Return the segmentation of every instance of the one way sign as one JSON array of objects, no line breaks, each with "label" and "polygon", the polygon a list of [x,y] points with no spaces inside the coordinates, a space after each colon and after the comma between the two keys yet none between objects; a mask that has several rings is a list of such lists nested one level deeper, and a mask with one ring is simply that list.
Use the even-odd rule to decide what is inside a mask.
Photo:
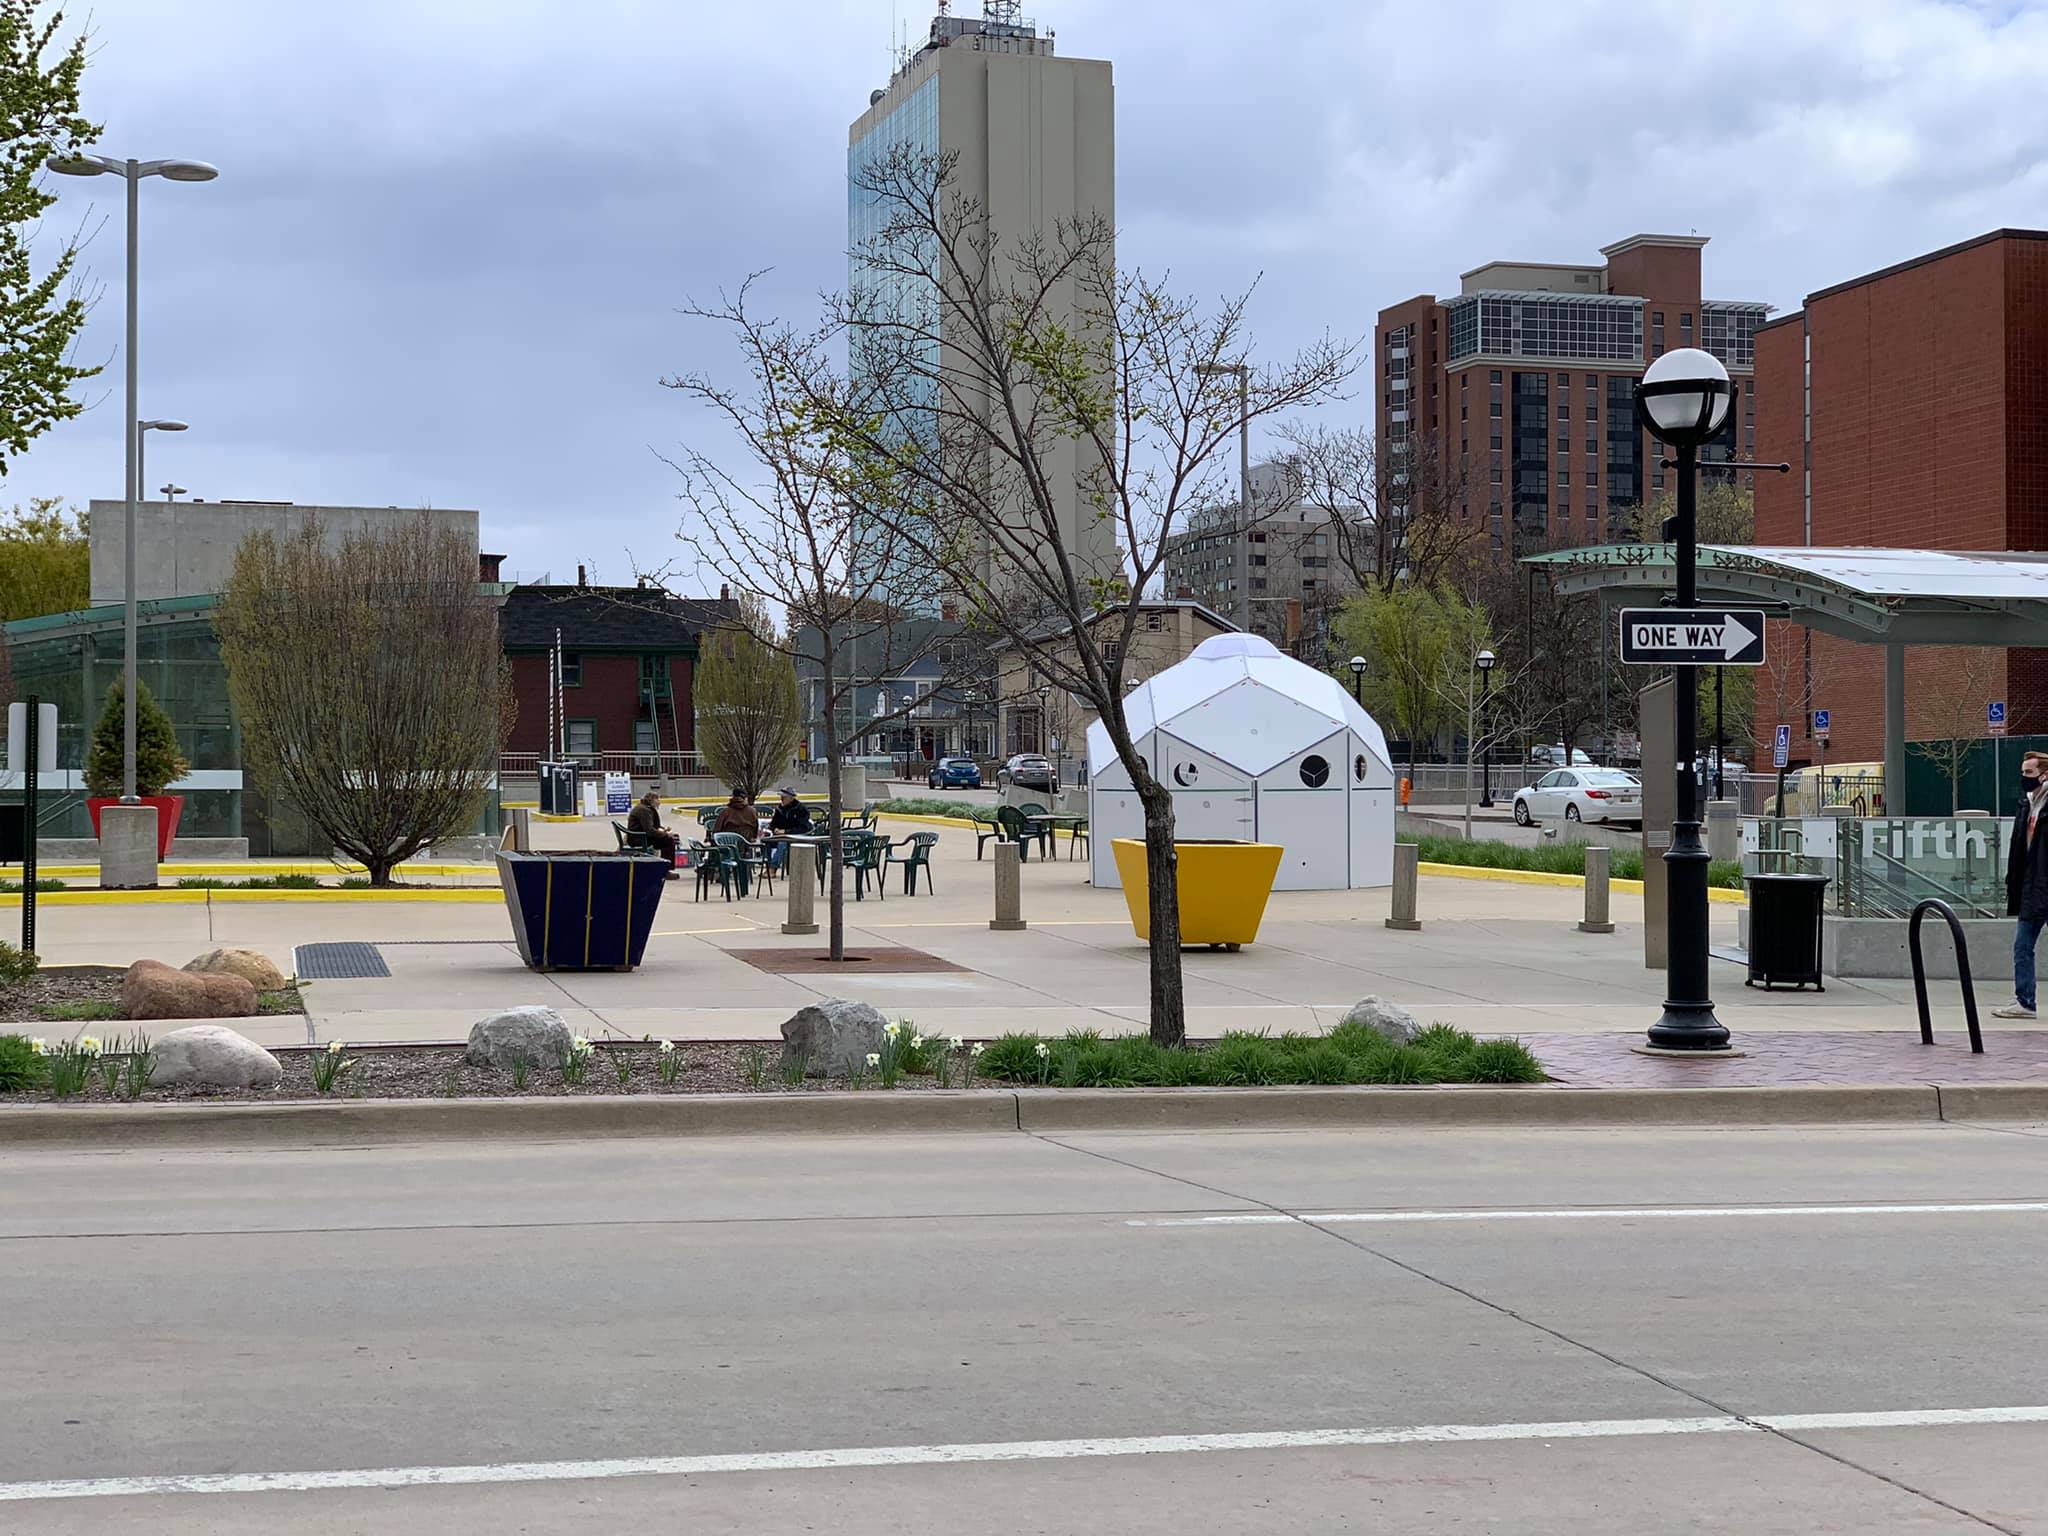
[{"label": "one way sign", "polygon": [[1621,659],[1626,663],[1649,665],[1716,665],[1757,666],[1764,662],[1764,613],[1752,610],[1714,611],[1653,608],[1621,610]]}]

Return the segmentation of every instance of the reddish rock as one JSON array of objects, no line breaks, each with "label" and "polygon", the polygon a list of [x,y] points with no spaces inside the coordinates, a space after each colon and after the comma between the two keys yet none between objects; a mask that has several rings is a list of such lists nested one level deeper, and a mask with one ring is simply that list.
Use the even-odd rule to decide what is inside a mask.
[{"label": "reddish rock", "polygon": [[255,988],[243,977],[227,974],[184,971],[154,960],[135,961],[124,977],[121,993],[122,1016],[128,1019],[251,1017],[258,1010]]}]

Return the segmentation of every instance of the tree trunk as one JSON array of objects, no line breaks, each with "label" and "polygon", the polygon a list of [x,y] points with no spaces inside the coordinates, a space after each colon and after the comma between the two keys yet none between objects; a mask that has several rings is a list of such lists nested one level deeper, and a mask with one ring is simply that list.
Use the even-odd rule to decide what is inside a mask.
[{"label": "tree trunk", "polygon": [[1139,791],[1145,817],[1150,948],[1149,962],[1150,998],[1149,1032],[1152,1043],[1173,1048],[1185,1044],[1185,1016],[1177,894],[1177,856],[1174,843],[1174,819],[1171,793],[1148,775],[1141,777]]},{"label": "tree trunk", "polygon": [[366,859],[365,867],[369,883],[372,888],[386,888],[393,885],[392,874],[393,865],[386,859]]},{"label": "tree trunk", "polygon": [[844,924],[844,879],[843,846],[839,830],[842,807],[841,772],[844,751],[837,733],[837,716],[833,674],[834,648],[831,643],[829,626],[821,626],[821,658],[824,683],[822,694],[826,716],[824,735],[828,776],[826,838],[821,854],[828,862],[828,957],[836,963],[845,959]]}]

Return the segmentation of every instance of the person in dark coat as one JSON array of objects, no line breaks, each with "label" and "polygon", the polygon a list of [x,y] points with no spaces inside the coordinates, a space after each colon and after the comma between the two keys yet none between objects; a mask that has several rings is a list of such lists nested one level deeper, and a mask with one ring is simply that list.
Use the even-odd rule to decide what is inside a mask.
[{"label": "person in dark coat", "polygon": [[2036,948],[2044,926],[2048,926],[2048,826],[2044,826],[2044,809],[2048,809],[2048,756],[2030,750],[2021,761],[2022,798],[2016,812],[2009,855],[2007,881],[2008,913],[2017,919],[2014,947],[2015,1002],[1994,1011],[1995,1017],[2029,1019],[2036,1017]]},{"label": "person in dark coat", "polygon": [[663,825],[660,818],[658,793],[650,789],[635,805],[628,815],[627,831],[646,835],[649,844],[664,857],[668,865],[667,878],[678,878],[674,867],[679,843],[674,833]]},{"label": "person in dark coat", "polygon": [[719,833],[730,832],[738,833],[750,844],[758,842],[761,830],[758,812],[742,795],[734,793],[712,824],[711,832],[714,837]]},{"label": "person in dark coat", "polygon": [[784,786],[779,792],[779,803],[769,822],[768,831],[768,849],[771,865],[778,870],[783,868],[787,860],[789,844],[783,839],[789,834],[806,835],[812,831],[811,810],[799,801],[793,788]]}]

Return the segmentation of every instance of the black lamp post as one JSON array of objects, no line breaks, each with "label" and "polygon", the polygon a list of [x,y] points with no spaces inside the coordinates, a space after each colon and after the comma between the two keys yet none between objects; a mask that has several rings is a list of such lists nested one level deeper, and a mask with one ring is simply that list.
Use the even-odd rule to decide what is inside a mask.
[{"label": "black lamp post", "polygon": [[[1730,1032],[1715,1017],[1708,979],[1708,853],[1701,840],[1697,779],[1698,673],[1692,665],[1675,668],[1675,768],[1677,803],[1670,845],[1664,856],[1667,872],[1667,996],[1661,1018],[1647,1031],[1651,1048],[1690,1052],[1727,1050]],[[1650,365],[1636,391],[1635,403],[1640,424],[1675,451],[1677,480],[1675,603],[1682,610],[1696,606],[1696,486],[1698,449],[1722,427],[1730,412],[1734,391],[1724,365],[1709,353],[1692,347],[1665,353]]]},{"label": "black lamp post", "polygon": [[[1480,729],[1485,732],[1490,694],[1490,675],[1497,659],[1490,649],[1480,650],[1475,659],[1475,665],[1480,672],[1482,689],[1479,713]],[[1478,804],[1483,808],[1491,808],[1494,804],[1491,792],[1490,774],[1492,741],[1489,733],[1484,747],[1482,794]]]},{"label": "black lamp post", "polygon": [[1354,696],[1361,708],[1363,707],[1362,694],[1362,680],[1368,668],[1367,659],[1361,655],[1353,655],[1348,662],[1354,679]]}]

